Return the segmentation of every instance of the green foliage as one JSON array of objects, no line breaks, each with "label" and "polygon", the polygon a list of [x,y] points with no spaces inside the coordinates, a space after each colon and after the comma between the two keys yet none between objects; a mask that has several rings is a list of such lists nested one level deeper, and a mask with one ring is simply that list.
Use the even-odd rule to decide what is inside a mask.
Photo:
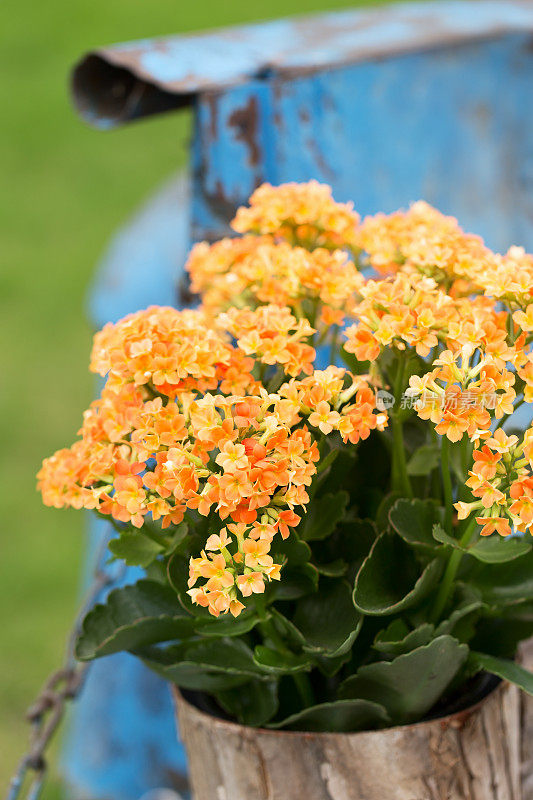
[{"label": "green foliage", "polygon": [[407,463],[407,471],[410,476],[423,476],[427,475],[440,464],[440,448],[435,444],[421,446],[415,451]]},{"label": "green foliage", "polygon": [[106,603],[95,606],[86,616],[76,645],[76,656],[83,661],[125,650],[135,650],[153,643],[168,641],[193,634],[194,619],[181,608],[174,593],[171,588],[152,581],[142,580],[133,585],[113,590],[108,597]]},{"label": "green foliage", "polygon": [[341,700],[316,705],[294,714],[281,721],[271,724],[267,727],[278,729],[343,732],[354,732],[371,728],[381,728],[388,724],[390,720],[384,707],[378,703],[360,699],[355,700]]},{"label": "green foliage", "polygon": [[344,519],[346,507],[350,498],[346,491],[339,491],[341,492],[325,494],[314,500],[309,504],[300,535],[306,541],[310,541],[324,539],[331,535],[338,523]]},{"label": "green foliage", "polygon": [[380,662],[361,667],[355,675],[348,678],[341,687],[340,695],[345,698],[364,699],[381,703],[386,709],[394,724],[403,724],[422,718],[435,705],[466,661],[469,649],[450,636],[441,636],[427,644],[395,658],[389,662]]},{"label": "green foliage", "polygon": [[470,658],[471,665],[477,670],[483,670],[495,675],[500,678],[515,684],[529,694],[533,696],[533,674],[526,670],[514,661],[508,660],[485,654],[471,651]]},{"label": "green foliage", "polygon": [[389,520],[392,527],[407,544],[413,547],[429,553],[438,552],[438,547],[432,535],[432,529],[438,517],[435,502],[428,500],[410,499],[399,498],[389,511]]},{"label": "green foliage", "polygon": [[447,534],[439,524],[434,524],[432,532],[433,538],[438,542],[472,556],[482,562],[489,564],[498,564],[514,560],[529,553],[532,549],[532,545],[524,538],[491,536],[486,538],[480,538],[471,545],[464,546],[457,540]]},{"label": "green foliage", "polygon": [[147,536],[140,532],[126,532],[121,534],[119,538],[113,539],[109,543],[109,549],[116,558],[121,559],[129,566],[138,566],[146,568],[164,551],[164,547]]},{"label": "green foliage", "polygon": [[363,563],[356,578],[353,596],[355,606],[361,613],[369,615],[391,615],[420,604],[435,587],[442,572],[442,565],[438,559],[431,560],[421,572],[412,550],[398,537],[389,533],[384,533],[376,541],[370,553]]}]

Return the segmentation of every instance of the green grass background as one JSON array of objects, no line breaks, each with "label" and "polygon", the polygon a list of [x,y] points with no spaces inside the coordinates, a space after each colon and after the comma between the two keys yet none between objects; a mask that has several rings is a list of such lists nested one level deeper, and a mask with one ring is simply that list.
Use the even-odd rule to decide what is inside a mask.
[{"label": "green grass background", "polygon": [[[86,50],[102,44],[328,8],[326,0],[202,0],[196,3],[132,0],[19,2],[3,0],[0,30],[0,97],[2,112],[0,127],[0,159],[5,182],[0,197],[0,505],[2,525],[0,555],[0,797],[26,740],[27,728],[22,716],[48,673],[58,665],[77,603],[78,581],[82,556],[84,519],[81,513],[44,509],[36,492],[34,476],[43,457],[72,441],[91,396],[91,378],[87,369],[91,332],[84,313],[84,298],[98,257],[112,233],[159,182],[187,161],[190,119],[185,111],[143,121],[106,134],[88,128],[73,114],[67,95],[67,76],[74,61]],[[48,798],[62,796],[58,778],[54,774],[46,792]],[[354,6],[354,1],[335,0],[335,7]]]}]

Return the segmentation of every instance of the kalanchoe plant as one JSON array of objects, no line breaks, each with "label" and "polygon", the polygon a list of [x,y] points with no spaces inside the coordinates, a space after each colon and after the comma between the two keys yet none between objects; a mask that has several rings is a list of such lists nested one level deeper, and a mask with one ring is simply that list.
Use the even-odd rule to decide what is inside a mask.
[{"label": "kalanchoe plant", "polygon": [[360,730],[416,721],[472,701],[481,678],[490,672],[533,691],[533,677],[514,662],[518,642],[533,634],[533,555],[530,538],[533,521],[533,429],[513,432],[513,414],[520,405],[533,402],[533,258],[517,248],[498,256],[448,218],[420,201],[405,212],[360,219],[350,206],[334,202],[327,187],[312,183],[259,188],[232,223],[240,237],[194,246],[188,264],[192,287],[202,300],[197,310],[153,307],[106,326],[95,338],[91,369],[107,379],[101,395],[85,414],[78,442],[44,461],[38,480],[46,505],[92,509],[111,520],[117,535],[108,542],[112,557],[146,569],[146,579],[114,591],[88,614],[76,648],[80,659],[91,659],[127,649],[177,686],[209,694],[218,708],[244,724],[306,730]]}]

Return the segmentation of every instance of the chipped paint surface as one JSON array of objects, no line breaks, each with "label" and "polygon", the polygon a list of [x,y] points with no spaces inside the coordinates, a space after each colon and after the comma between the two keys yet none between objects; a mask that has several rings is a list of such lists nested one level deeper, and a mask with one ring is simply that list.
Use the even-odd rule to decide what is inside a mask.
[{"label": "chipped paint surface", "polygon": [[286,77],[399,54],[441,47],[533,29],[533,4],[527,0],[441,0],[433,3],[424,2],[283,19],[260,24],[241,26],[205,33],[131,42],[93,51],[78,64],[73,76],[73,96],[80,114],[90,123],[103,128],[190,102],[193,95],[271,76]]},{"label": "chipped paint surface", "polygon": [[[380,60],[297,77],[285,78],[273,77],[199,97],[196,102],[196,131],[193,144],[193,238],[216,238],[227,231],[227,222],[236,209],[264,179],[276,183],[292,180],[305,181],[314,178],[332,185],[336,199],[353,202],[362,214],[393,210],[421,198],[460,218],[466,228],[480,233],[494,249],[505,250],[511,240],[532,247],[533,193],[533,52],[529,33]],[[260,156],[251,159],[251,141],[230,123],[236,118],[244,120],[253,108],[253,117],[246,129],[256,132],[252,151]]]}]

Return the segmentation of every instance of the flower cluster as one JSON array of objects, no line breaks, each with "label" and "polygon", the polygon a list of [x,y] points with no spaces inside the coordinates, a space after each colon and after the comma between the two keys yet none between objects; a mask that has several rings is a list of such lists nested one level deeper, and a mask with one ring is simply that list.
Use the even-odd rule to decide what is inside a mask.
[{"label": "flower cluster", "polygon": [[[514,246],[503,256],[495,254],[485,262],[483,269],[476,272],[475,277],[476,286],[488,296],[501,300],[514,309],[518,307],[519,311],[516,312],[515,321],[523,330],[528,330],[528,315],[522,313],[532,301],[533,295],[533,256],[525,252],[523,248]],[[526,322],[526,328],[521,324]]]},{"label": "flower cluster", "polygon": [[365,218],[358,230],[357,244],[367,255],[372,266],[380,273],[396,273],[400,268],[404,271],[412,270],[418,274],[433,278],[436,282],[449,288],[456,282],[455,289],[464,290],[469,287],[472,274],[481,271],[492,256],[479,237],[462,231],[455,218],[445,216],[422,200],[412,205],[407,212],[399,211],[389,215],[379,214]]},{"label": "flower cluster", "polygon": [[210,326],[204,313],[198,310],[179,311],[169,307],[151,307],[145,310],[129,315],[116,324],[109,323],[95,336],[91,360],[91,370],[107,378],[107,386],[117,390],[129,383],[146,387],[153,392],[172,397],[183,391],[212,391],[218,389],[224,393],[241,393],[255,385],[251,373],[253,362],[230,344],[225,337]]},{"label": "flower cluster", "polygon": [[393,346],[403,351],[408,346],[414,348],[419,355],[426,356],[445,338],[451,321],[460,319],[458,308],[451,297],[441,291],[433,279],[400,273],[394,277],[382,280],[368,280],[360,290],[363,299],[354,308],[353,315],[358,321],[345,330],[347,341],[344,346],[347,352],[352,353],[361,361],[375,361],[385,347]]},{"label": "flower cluster", "polygon": [[481,431],[489,432],[491,421],[489,409],[493,411],[498,420],[513,411],[515,375],[504,367],[499,369],[490,358],[480,356],[475,364],[471,361],[476,348],[468,343],[458,351],[445,350],[433,362],[435,368],[421,376],[410,376],[410,387],[406,392],[409,396],[418,398],[414,407],[421,419],[430,419],[436,426],[436,431],[453,442],[459,441],[465,433],[471,438]]},{"label": "flower cluster", "polygon": [[287,241],[291,244],[299,244],[309,249],[320,247],[331,249],[356,248],[356,232],[359,221],[359,215],[353,211],[353,204],[341,204],[333,200],[330,187],[312,180],[307,183],[289,183],[274,187],[269,184],[263,184],[251,195],[249,208],[241,207],[232,223],[233,229],[239,233],[269,234]]},{"label": "flower cluster", "polygon": [[310,374],[313,369],[313,362],[316,356],[315,350],[307,341],[315,332],[306,318],[298,320],[292,315],[290,309],[276,305],[259,306],[256,310],[231,308],[217,317],[217,325],[229,332],[236,338],[239,349],[247,355],[253,355],[264,365],[280,365],[288,375],[296,376],[301,373]]},{"label": "flower cluster", "polygon": [[[376,431],[387,439],[392,456],[391,491],[410,493],[400,429],[404,417],[431,422],[443,443],[476,442],[473,467],[466,485],[475,500],[457,503],[460,520],[476,509],[483,535],[529,529],[533,521],[532,432],[527,433],[522,444],[494,426],[514,412],[515,400],[533,402],[533,257],[514,247],[504,257],[490,252],[479,238],[461,230],[457,222],[420,201],[405,212],[366,218],[362,224],[351,206],[334,202],[329,188],[312,181],[307,184],[263,185],[252,195],[249,206],[238,211],[232,227],[243,236],[194,246],[187,265],[193,289],[203,301],[198,310],[179,311],[169,307],[151,307],[108,325],[95,336],[90,368],[107,379],[101,396],[85,414],[79,441],[45,460],[38,479],[45,504],[93,509],[135,528],[154,524],[162,531],[184,520],[209,519],[209,534],[190,561],[189,593],[194,603],[207,607],[212,614],[240,613],[248,596],[263,592],[269,580],[278,580],[283,563],[274,562],[271,544],[297,526],[309,502],[309,493],[322,449],[356,445]],[[386,388],[414,402],[393,412],[393,431],[389,438],[387,414],[377,406],[376,387]],[[331,349],[331,366],[315,370],[316,351],[327,342]],[[366,260],[381,276],[367,277],[357,268]],[[337,329],[346,323],[344,344],[337,342]],[[451,510],[453,492],[445,485],[445,502]],[[336,366],[343,357],[354,373]]]},{"label": "flower cluster", "polygon": [[533,428],[527,431],[520,445],[517,435],[508,435],[499,427],[494,433],[485,438],[482,447],[473,453],[474,463],[466,483],[476,500],[472,502],[459,501],[455,505],[460,519],[465,519],[473,513],[477,513],[476,522],[482,526],[480,533],[484,537],[496,532],[504,537],[510,535],[514,530],[518,532],[532,532],[533,518],[533,475],[531,471],[533,464]]},{"label": "flower cluster", "polygon": [[212,245],[203,242],[194,246],[186,265],[190,275],[192,290],[202,296],[203,309],[214,315],[232,306],[253,308],[263,304],[275,304],[288,307],[301,315],[306,307],[310,310],[316,324],[321,321],[326,325],[341,324],[347,311],[352,305],[363,278],[345,252],[338,250],[331,252],[323,247],[310,251],[302,247],[293,247],[287,243],[249,235],[241,238],[224,239]]}]

